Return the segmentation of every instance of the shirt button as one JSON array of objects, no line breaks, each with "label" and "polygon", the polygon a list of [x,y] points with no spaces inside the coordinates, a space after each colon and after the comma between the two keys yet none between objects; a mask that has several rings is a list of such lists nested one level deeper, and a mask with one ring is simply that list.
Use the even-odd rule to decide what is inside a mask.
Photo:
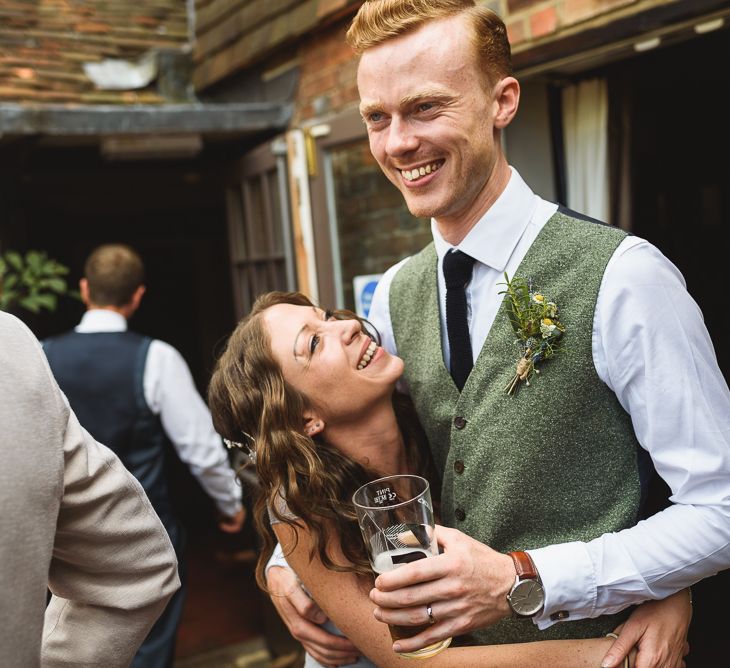
[{"label": "shirt button", "polygon": [[467,423],[467,421],[464,417],[460,416],[458,416],[454,418],[454,425],[456,429],[460,430],[464,429]]},{"label": "shirt button", "polygon": [[457,508],[454,512],[455,517],[458,521],[462,521],[465,519],[466,515],[465,511],[461,508]]},{"label": "shirt button", "polygon": [[463,461],[457,459],[454,463],[454,469],[457,474],[462,474],[464,470],[465,466]]},{"label": "shirt button", "polygon": [[551,614],[550,617],[551,621],[559,621],[564,620],[569,618],[570,614],[568,611],[562,610]]}]

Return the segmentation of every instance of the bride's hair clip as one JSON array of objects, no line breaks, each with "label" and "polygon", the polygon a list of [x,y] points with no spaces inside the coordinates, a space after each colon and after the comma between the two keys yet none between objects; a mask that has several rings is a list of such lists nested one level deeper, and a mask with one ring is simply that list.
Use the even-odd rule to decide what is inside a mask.
[{"label": "bride's hair clip", "polygon": [[235,448],[242,450],[253,464],[256,464],[255,440],[252,436],[245,432],[241,432],[248,442],[239,442],[230,440],[223,437],[223,441],[229,450]]}]

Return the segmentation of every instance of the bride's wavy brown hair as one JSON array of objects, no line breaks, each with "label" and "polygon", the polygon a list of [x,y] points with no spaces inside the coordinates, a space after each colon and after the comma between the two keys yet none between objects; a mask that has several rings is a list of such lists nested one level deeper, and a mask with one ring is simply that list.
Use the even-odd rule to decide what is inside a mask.
[{"label": "bride's wavy brown hair", "polygon": [[[278,520],[296,529],[305,524],[313,537],[312,559],[316,554],[330,570],[355,572],[360,575],[371,575],[371,570],[351,500],[354,491],[361,485],[378,477],[376,473],[343,454],[327,442],[323,434],[311,437],[304,434],[304,414],[309,406],[308,398],[285,381],[280,367],[273,355],[262,315],[268,308],[280,304],[314,306],[304,294],[293,292],[270,292],[258,297],[250,314],[237,325],[217,363],[208,389],[208,400],[216,431],[225,438],[238,442],[245,441],[244,432],[252,437],[255,444],[256,470],[260,484],[254,503],[254,524],[263,542],[256,569],[257,582],[262,589],[266,589],[264,568],[277,542],[269,521],[269,512]],[[417,470],[433,480],[433,469],[426,441],[409,400],[397,391],[394,395],[394,406],[408,451],[408,461],[416,465]],[[338,540],[348,564],[338,564],[330,556],[328,545],[330,540]],[[333,317],[358,319],[364,327],[363,321],[350,311],[334,311]],[[282,498],[289,512],[283,512]]]}]

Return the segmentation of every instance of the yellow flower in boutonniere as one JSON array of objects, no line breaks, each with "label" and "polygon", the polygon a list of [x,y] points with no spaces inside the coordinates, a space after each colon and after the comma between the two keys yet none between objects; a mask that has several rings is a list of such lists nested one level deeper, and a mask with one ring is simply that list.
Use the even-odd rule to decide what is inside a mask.
[{"label": "yellow flower in boutonniere", "polygon": [[523,352],[516,364],[515,373],[505,388],[506,393],[512,395],[521,381],[529,387],[531,375],[540,373],[536,365],[554,355],[557,350],[565,330],[558,316],[558,308],[555,302],[547,300],[543,294],[532,289],[531,283],[516,277],[510,280],[505,272],[506,289],[498,294],[507,294],[509,301],[509,315],[511,323],[518,337],[517,341]]}]

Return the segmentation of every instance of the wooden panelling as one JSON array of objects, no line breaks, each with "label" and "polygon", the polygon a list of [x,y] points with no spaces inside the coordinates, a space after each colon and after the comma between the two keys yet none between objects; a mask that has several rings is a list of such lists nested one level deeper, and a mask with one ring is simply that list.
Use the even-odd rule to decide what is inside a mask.
[{"label": "wooden panelling", "polygon": [[[236,5],[223,21],[205,30],[199,30],[195,46],[195,61],[202,60],[209,54],[234,41],[242,35],[250,34],[258,29],[266,22],[276,21],[278,16],[287,10],[294,10],[301,4],[300,0],[254,0],[254,2],[233,2],[225,0],[227,4]],[[310,6],[316,2],[303,3]]]},{"label": "wooden panelling", "polygon": [[242,9],[246,4],[251,5],[250,0],[210,0],[208,4],[201,8],[196,10],[196,33],[202,34],[209,29],[212,25],[216,24]]},{"label": "wooden panelling", "polygon": [[209,0],[205,2],[201,0],[196,4],[196,30],[194,83],[197,90],[203,90],[239,70],[244,69],[336,17],[355,12],[363,0]]}]

